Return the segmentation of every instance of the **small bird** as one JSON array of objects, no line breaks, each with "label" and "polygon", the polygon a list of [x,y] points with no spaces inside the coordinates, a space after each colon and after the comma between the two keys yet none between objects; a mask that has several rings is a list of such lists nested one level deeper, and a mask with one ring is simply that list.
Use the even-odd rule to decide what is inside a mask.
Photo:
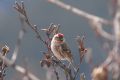
[{"label": "small bird", "polygon": [[54,35],[51,42],[51,50],[56,58],[61,61],[62,60],[67,60],[69,63],[69,67],[70,65],[71,64],[75,71],[76,71],[76,69],[73,65],[73,57],[71,53],[71,51],[67,45],[64,38],[64,34],[60,33],[58,33]]}]

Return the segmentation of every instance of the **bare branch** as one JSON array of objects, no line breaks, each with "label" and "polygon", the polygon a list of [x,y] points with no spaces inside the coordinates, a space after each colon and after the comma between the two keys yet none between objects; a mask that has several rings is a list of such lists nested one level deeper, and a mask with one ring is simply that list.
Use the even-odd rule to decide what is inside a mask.
[{"label": "bare branch", "polygon": [[56,79],[59,80],[59,76],[57,71],[56,70],[54,66],[53,65],[53,69],[56,76]]},{"label": "bare branch", "polygon": [[49,52],[48,43],[47,45],[46,41],[43,40],[41,36],[37,27],[37,25],[30,24],[32,23],[30,22],[28,17],[24,6],[24,2],[22,0],[21,5],[21,7],[19,3],[18,5],[17,1],[14,6],[14,7],[18,12],[24,16],[25,23],[34,31],[38,39],[44,43],[48,50]]},{"label": "bare branch", "polygon": [[86,77],[84,73],[81,73],[80,76],[80,80],[86,80]]},{"label": "bare branch", "polygon": [[113,35],[111,34],[110,34],[104,30],[103,30],[102,26],[103,27],[101,22],[97,21],[99,22],[93,21],[89,21],[90,24],[93,29],[96,33],[97,34],[100,36],[101,36],[106,39],[113,41],[115,40]]},{"label": "bare branch", "polygon": [[81,10],[70,5],[64,3],[59,0],[48,0],[48,2],[55,4],[60,7],[67,10],[72,12],[87,19],[89,20],[98,21],[105,24],[111,24],[110,21],[107,20],[103,18],[93,15]]},{"label": "bare branch", "polygon": [[17,53],[18,54],[20,48],[21,42],[25,33],[25,27],[23,18],[22,18],[20,14],[19,18],[20,16],[21,26],[22,28],[19,33],[16,46],[15,47],[12,58],[11,58],[14,63],[17,57]]},{"label": "bare branch", "polygon": [[73,80],[73,76],[71,72],[71,69],[67,68],[62,62],[56,60],[52,60],[53,62],[54,63],[64,70],[64,74],[65,72],[68,76],[69,74],[70,80]]},{"label": "bare branch", "polygon": [[77,40],[79,50],[80,60],[80,64],[81,64],[84,57],[87,51],[87,50],[84,46],[84,40],[85,36],[79,37],[81,36],[77,36],[76,40]]},{"label": "bare branch", "polygon": [[117,8],[115,16],[113,20],[114,34],[115,37],[114,48],[115,53],[117,54],[119,50],[120,40],[119,42],[120,38],[119,35],[120,37],[120,0],[118,0],[117,4]]},{"label": "bare branch", "polygon": [[6,64],[14,69],[24,75],[25,75],[27,71],[28,73],[28,77],[33,80],[40,80],[40,79],[36,77],[36,76],[29,72],[24,68],[18,65],[17,65],[10,60],[5,57],[1,55],[1,52],[0,54],[0,59],[2,59],[5,63]]},{"label": "bare branch", "polygon": [[59,0],[48,0],[49,2],[55,4],[60,7],[67,10],[72,12],[87,19],[89,22],[90,20],[90,24],[94,25],[94,29],[96,29],[99,33],[101,36],[105,38],[113,41],[114,39],[114,37],[110,34],[103,30],[101,25],[103,24],[112,25],[111,21],[109,21],[103,18],[93,15],[81,10],[70,5],[64,3]]}]

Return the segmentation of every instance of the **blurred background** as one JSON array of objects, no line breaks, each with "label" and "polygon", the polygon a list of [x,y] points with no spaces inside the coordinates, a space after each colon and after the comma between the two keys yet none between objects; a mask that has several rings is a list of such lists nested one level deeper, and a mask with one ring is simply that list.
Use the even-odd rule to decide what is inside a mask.
[{"label": "blurred background", "polygon": [[[96,65],[101,64],[101,62],[105,60],[107,53],[101,46],[101,40],[98,39],[100,38],[97,38],[94,32],[91,28],[87,20],[81,17],[63,9],[55,5],[48,2],[46,1],[48,0],[23,0],[25,4],[26,10],[30,20],[32,23],[38,25],[39,29],[46,28],[50,23],[59,24],[61,25],[60,30],[61,32],[65,34],[65,37],[68,44],[73,54],[75,59],[75,63],[77,64],[79,59],[79,54],[76,41],[75,42],[75,37],[78,35],[82,36],[83,34],[85,37],[85,47],[88,48],[92,48],[93,59],[93,63]],[[42,80],[46,80],[46,71],[43,67],[42,69],[39,62],[41,60],[42,56],[41,50],[42,51],[46,51],[46,49],[44,45],[37,39],[33,31],[29,28],[27,28],[27,32],[24,37],[22,41],[21,47],[20,49],[16,63],[24,67],[28,66],[28,69]],[[9,52],[8,56],[10,59],[14,50],[18,35],[19,31],[21,28],[20,22],[19,18],[18,13],[13,7],[15,0],[0,0],[0,44],[2,45],[6,42],[10,48],[10,52]],[[110,18],[108,11],[108,0],[60,0],[62,1],[73,6],[90,13],[107,19],[111,19]],[[6,73],[6,75],[5,80],[21,80],[23,75],[20,74],[11,68],[9,67]],[[85,60],[83,60],[83,62],[80,66],[80,71],[81,73],[84,72],[87,80],[90,80],[90,76],[91,68],[89,64],[85,63]],[[40,31],[41,34],[44,39],[44,37],[45,36],[44,32]],[[52,77],[54,78],[50,80],[54,80],[56,78]],[[64,77],[60,79],[63,80],[64,80]],[[16,0],[19,2],[22,0]],[[25,63],[25,59],[27,58],[27,60]],[[107,28],[104,29],[108,30]]]}]

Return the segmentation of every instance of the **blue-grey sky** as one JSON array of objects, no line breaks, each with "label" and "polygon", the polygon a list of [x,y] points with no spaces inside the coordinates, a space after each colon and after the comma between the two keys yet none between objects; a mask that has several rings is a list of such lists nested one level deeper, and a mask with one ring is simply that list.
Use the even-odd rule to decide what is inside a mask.
[{"label": "blue-grey sky", "polygon": [[[65,34],[66,40],[68,43],[69,47],[70,47],[75,58],[76,64],[78,59],[79,60],[77,48],[77,45],[74,38],[78,35],[85,35],[85,46],[89,48],[90,47],[93,49],[94,61],[96,64],[102,61],[104,61],[100,59],[104,59],[106,54],[104,50],[102,49],[100,44],[101,44],[96,37],[93,31],[87,21],[87,20],[81,17],[63,9],[55,5],[48,3],[47,0],[23,0],[25,3],[26,10],[31,22],[39,26],[39,29],[44,28],[50,24],[50,23],[61,24],[61,29],[60,27],[61,32]],[[18,14],[12,7],[15,1],[15,0],[0,0],[0,41],[2,45],[5,42],[7,42],[10,48],[10,54],[7,56],[10,58],[13,52],[16,42],[19,30],[20,30],[20,23],[19,19]],[[42,54],[40,52],[41,50],[44,51],[46,50],[42,43],[38,40],[35,38],[35,34],[34,33],[31,29],[27,28],[27,33],[26,33],[22,42],[20,50],[17,61],[16,63],[24,66],[25,62],[24,58],[28,57],[28,66],[30,70],[31,71],[42,80],[44,79],[45,80],[45,70],[41,68],[39,62],[41,59]],[[94,14],[101,17],[109,19],[108,10],[108,0],[60,0],[62,1],[76,7],[81,9],[92,14]],[[11,68],[10,67],[7,71],[5,80],[21,80],[19,76],[20,76],[18,72],[17,73]],[[90,67],[84,60],[80,67],[81,72],[85,72],[86,76],[87,74],[87,80],[90,76],[90,71],[89,69]],[[42,35],[44,35],[42,31],[41,30]],[[21,0],[16,0],[18,1],[20,1]]]}]

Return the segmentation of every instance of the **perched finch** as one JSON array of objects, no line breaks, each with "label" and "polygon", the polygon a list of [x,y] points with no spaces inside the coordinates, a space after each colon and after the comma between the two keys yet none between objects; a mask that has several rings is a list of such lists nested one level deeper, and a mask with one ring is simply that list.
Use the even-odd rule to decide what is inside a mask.
[{"label": "perched finch", "polygon": [[56,58],[59,60],[68,60],[66,61],[70,62],[69,65],[70,67],[70,63],[76,72],[75,66],[74,68],[73,63],[73,57],[70,50],[65,41],[64,36],[62,33],[58,33],[54,35],[51,42],[51,50]]}]

